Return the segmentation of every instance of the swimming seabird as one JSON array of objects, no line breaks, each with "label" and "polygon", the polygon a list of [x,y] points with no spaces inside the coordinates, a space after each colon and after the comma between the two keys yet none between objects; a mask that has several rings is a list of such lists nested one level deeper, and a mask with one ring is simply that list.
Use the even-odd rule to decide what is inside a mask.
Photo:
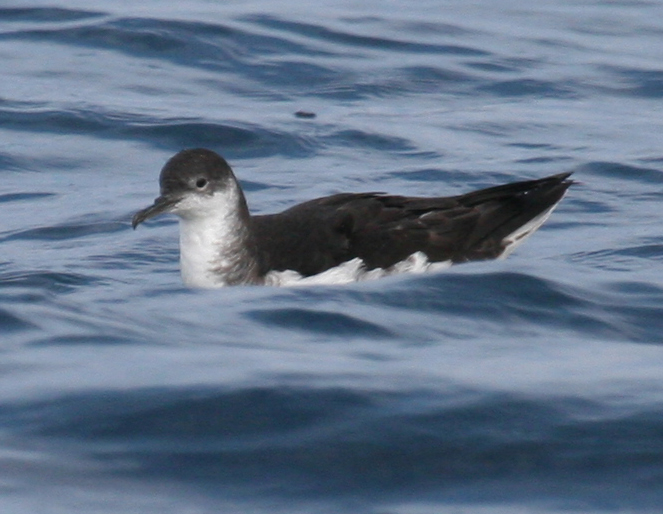
[{"label": "swimming seabird", "polygon": [[164,213],[175,213],[180,219],[180,262],[183,281],[192,287],[216,287],[228,285],[278,283],[272,278],[281,271],[301,277],[312,277],[352,262],[365,272],[398,270],[400,263],[417,256],[430,263],[454,263],[503,257],[543,224],[571,184],[570,173],[563,173],[540,179],[511,183],[450,197],[415,197],[395,196],[378,193],[343,193],[307,201],[276,214],[251,216],[241,188],[226,160],[213,151],[205,149],[187,149],[178,153],[165,164],[160,175],[160,195],[151,206],[136,213],[132,221],[133,229],[149,218]]}]

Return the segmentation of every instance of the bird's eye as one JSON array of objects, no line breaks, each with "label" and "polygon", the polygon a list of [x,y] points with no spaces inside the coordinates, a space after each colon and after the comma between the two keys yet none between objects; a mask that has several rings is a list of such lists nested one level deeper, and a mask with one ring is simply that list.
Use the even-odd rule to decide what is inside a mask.
[{"label": "bird's eye", "polygon": [[197,179],[195,184],[197,188],[201,189],[205,187],[206,186],[208,182],[207,179],[201,177]]}]

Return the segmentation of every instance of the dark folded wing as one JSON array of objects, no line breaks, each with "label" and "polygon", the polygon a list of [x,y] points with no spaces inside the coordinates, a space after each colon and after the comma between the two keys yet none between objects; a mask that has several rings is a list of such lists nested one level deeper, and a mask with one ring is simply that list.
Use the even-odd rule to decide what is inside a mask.
[{"label": "dark folded wing", "polygon": [[453,197],[424,198],[382,195],[377,193],[335,195],[303,203],[279,214],[253,217],[254,230],[260,243],[259,250],[262,271],[291,269],[306,275],[316,274],[355,257],[363,259],[368,268],[389,267],[418,251],[425,253],[431,261],[448,261],[459,262],[495,258],[505,252],[507,238],[529,223],[550,211],[561,199],[571,183],[568,173],[535,180],[507,184]]}]

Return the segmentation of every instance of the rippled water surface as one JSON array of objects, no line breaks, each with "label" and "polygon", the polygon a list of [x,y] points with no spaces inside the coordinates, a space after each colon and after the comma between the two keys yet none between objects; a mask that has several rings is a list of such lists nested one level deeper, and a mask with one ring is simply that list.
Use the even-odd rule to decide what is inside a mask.
[{"label": "rippled water surface", "polygon": [[[0,510],[4,513],[282,513],[455,514],[659,512],[663,503],[663,150],[663,3],[656,1],[355,2],[69,1],[42,3],[17,0],[0,6],[0,415]],[[545,226],[505,261],[467,264],[434,274],[396,277],[353,285],[298,288],[242,287],[211,291],[186,290],[179,279],[176,219],[166,216],[131,231],[130,216],[157,196],[157,174],[167,158],[182,148],[203,146],[221,152],[236,169],[254,213],[274,212],[313,197],[343,191],[379,191],[415,195],[450,195],[496,184],[573,170],[577,182]]]}]

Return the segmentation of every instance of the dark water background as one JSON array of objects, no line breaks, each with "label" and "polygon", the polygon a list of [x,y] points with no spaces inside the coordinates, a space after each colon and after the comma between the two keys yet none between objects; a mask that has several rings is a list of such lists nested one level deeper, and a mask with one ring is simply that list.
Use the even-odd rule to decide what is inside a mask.
[{"label": "dark water background", "polygon": [[[661,512],[663,508],[663,148],[663,3],[658,1],[338,1],[322,2],[104,1],[4,2],[0,8],[0,505],[1,513],[289,513],[455,514]],[[578,182],[546,225],[508,260],[465,265],[435,275],[398,277],[347,286],[292,289],[238,288],[202,292],[183,289],[178,275],[176,220],[165,216],[132,233],[129,217],[156,197],[158,171],[170,154],[191,146],[205,146],[225,154],[244,184],[253,212],[272,212],[312,197],[342,191],[381,191],[417,195],[443,195],[572,169]],[[315,118],[296,118],[299,110],[315,113]]]}]

